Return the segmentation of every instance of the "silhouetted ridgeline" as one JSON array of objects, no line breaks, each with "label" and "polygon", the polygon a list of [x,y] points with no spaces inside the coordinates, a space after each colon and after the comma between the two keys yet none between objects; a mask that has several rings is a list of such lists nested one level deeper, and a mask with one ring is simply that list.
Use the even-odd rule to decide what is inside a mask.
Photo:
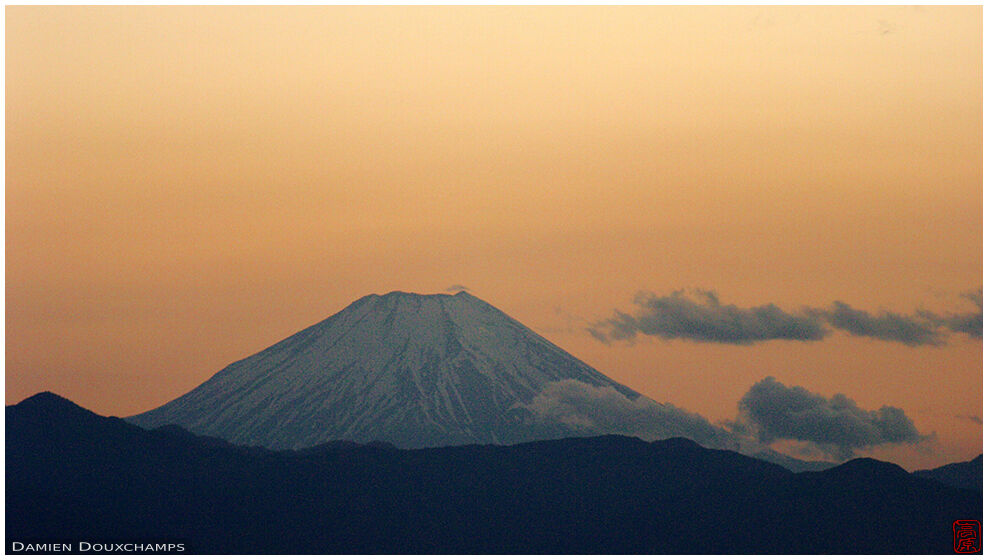
[{"label": "silhouetted ridgeline", "polygon": [[982,495],[913,476],[892,464],[860,459],[823,472],[793,474],[782,467],[727,451],[705,449],[684,438],[647,443],[633,438],[613,436],[534,442],[505,447],[491,445],[402,450],[382,445],[329,444],[297,452],[245,448],[171,428],[147,431],[116,418],[100,417],[48,392],[6,409],[7,552],[13,543],[183,543],[187,553],[952,553],[952,522],[956,519],[982,519]]},{"label": "silhouetted ridgeline", "polygon": [[936,480],[946,485],[961,488],[969,489],[983,492],[983,454],[967,462],[952,463],[934,469],[913,471],[915,476]]}]

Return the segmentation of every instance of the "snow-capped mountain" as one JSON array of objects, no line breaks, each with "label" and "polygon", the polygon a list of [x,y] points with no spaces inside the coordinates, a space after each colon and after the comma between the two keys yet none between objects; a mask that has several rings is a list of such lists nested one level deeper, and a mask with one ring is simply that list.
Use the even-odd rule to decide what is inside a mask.
[{"label": "snow-capped mountain", "polygon": [[384,441],[403,447],[421,447],[475,443],[508,443],[574,435],[569,426],[526,422],[524,406],[549,383],[571,379],[598,387],[608,386],[633,399],[638,393],[606,377],[489,304],[463,291],[454,295],[427,295],[393,292],[383,296],[371,295],[361,298],[338,313],[254,355],[229,365],[194,390],[160,407],[127,419],[145,428],[176,424],[201,435],[216,436],[232,442],[279,449],[308,447],[331,440]]}]

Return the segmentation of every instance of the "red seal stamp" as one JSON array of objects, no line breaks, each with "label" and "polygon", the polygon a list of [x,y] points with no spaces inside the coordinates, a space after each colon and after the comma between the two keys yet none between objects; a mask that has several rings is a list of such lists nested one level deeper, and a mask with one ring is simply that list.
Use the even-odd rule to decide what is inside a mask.
[{"label": "red seal stamp", "polygon": [[957,520],[953,522],[954,548],[954,552],[964,554],[975,554],[982,552],[982,546],[981,523],[977,520]]}]

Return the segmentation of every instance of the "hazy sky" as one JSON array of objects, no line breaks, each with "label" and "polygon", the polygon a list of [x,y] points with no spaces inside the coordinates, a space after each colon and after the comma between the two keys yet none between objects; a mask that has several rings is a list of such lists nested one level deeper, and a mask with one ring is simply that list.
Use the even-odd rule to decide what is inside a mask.
[{"label": "hazy sky", "polygon": [[874,317],[889,311],[906,320],[979,311],[966,295],[982,288],[982,7],[882,7],[138,7],[6,7],[6,403],[49,389],[101,414],[132,415],[175,398],[230,364],[334,313],[363,295],[397,290],[434,293],[458,283],[611,377],[652,397],[718,420],[734,418],[742,395],[766,376],[828,397],[843,392],[865,410],[899,406],[922,434],[937,433],[933,444],[873,448],[870,454],[916,468],[969,459],[982,451],[982,340],[940,327],[940,345],[914,345],[836,330],[817,341],[770,340],[739,344],[650,335],[602,343],[586,327],[623,314],[643,313],[635,294],[704,289],[741,310],[773,304],[785,313],[828,312],[837,300]]}]

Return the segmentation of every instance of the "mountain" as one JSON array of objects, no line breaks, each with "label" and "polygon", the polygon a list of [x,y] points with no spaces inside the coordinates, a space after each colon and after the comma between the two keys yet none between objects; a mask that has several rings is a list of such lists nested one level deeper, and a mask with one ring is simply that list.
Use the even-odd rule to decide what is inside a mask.
[{"label": "mountain", "polygon": [[818,471],[826,470],[834,467],[839,464],[827,461],[811,461],[801,460],[778,452],[769,447],[765,447],[760,450],[751,452],[740,451],[747,455],[782,466],[793,472]]},{"label": "mountain", "polygon": [[983,455],[980,455],[970,461],[966,462],[951,463],[934,469],[913,471],[913,475],[920,477],[936,480],[948,486],[973,490],[983,493]]},{"label": "mountain", "polygon": [[383,296],[372,295],[361,298],[338,313],[250,357],[229,365],[192,391],[160,407],[127,419],[140,426],[151,428],[173,423],[198,434],[220,437],[234,443],[266,446],[273,449],[298,449],[331,440],[384,441],[403,447],[422,447],[476,443],[509,443],[576,434],[566,426],[535,426],[524,421],[525,411],[517,407],[530,401],[547,383],[572,379],[597,387],[611,387],[627,397],[639,397],[638,393],[614,381],[569,354],[494,307],[463,291],[455,295],[427,295],[393,292]]},{"label": "mountain", "polygon": [[297,451],[277,451],[224,444],[173,427],[148,431],[116,418],[101,417],[48,393],[6,408],[6,548],[11,553],[13,543],[181,544],[185,553],[449,554],[838,553],[952,553],[952,523],[956,519],[982,519],[982,495],[909,475],[896,466],[872,460],[856,460],[826,471],[795,474],[781,467],[730,451],[708,449],[682,437],[647,443],[636,438],[609,436],[539,441],[508,446],[480,445],[418,449],[342,443]]}]

